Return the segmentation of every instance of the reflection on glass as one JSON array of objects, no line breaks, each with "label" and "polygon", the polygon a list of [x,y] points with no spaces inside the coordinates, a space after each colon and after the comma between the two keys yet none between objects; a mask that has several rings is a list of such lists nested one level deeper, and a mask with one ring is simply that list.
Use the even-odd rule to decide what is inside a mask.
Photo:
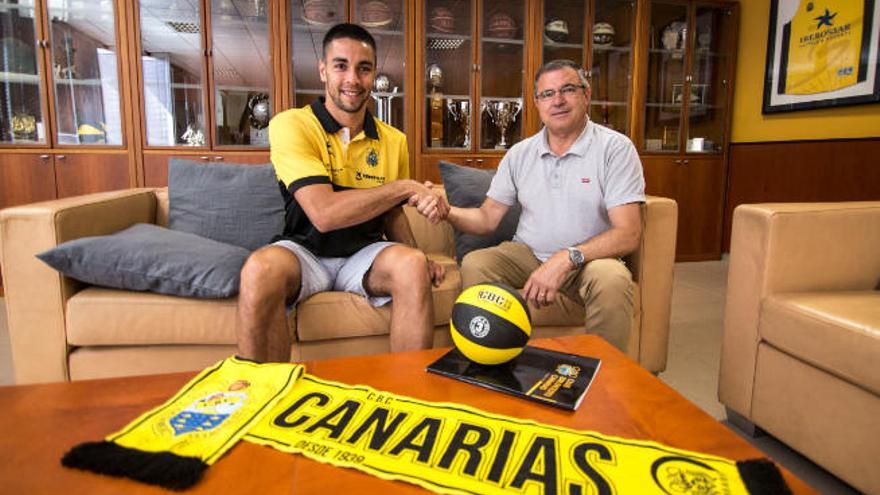
[{"label": "reflection on glass", "polygon": [[319,1],[291,0],[291,21],[293,33],[291,44],[292,61],[294,81],[294,107],[301,107],[309,104],[324,94],[324,85],[321,81],[318,70],[318,63],[322,56],[322,43],[324,35],[333,25],[347,20],[344,0],[323,0]]},{"label": "reflection on glass", "polygon": [[141,32],[144,106],[146,117],[147,143],[152,146],[173,146],[177,145],[198,146],[206,145],[203,103],[204,99],[202,76],[204,57],[200,34],[200,2],[155,2],[148,0],[141,0],[140,11],[140,28]]},{"label": "reflection on glass", "polygon": [[686,61],[685,53],[687,32],[687,6],[681,5],[654,3],[651,10],[651,22],[649,32],[649,57],[648,61],[644,150],[649,152],[680,151],[680,136],[682,123],[683,91],[685,81]]},{"label": "reflection on glass", "polygon": [[723,144],[724,128],[727,119],[726,99],[728,91],[729,63],[727,56],[732,47],[728,46],[732,21],[725,8],[702,6],[697,8],[695,20],[695,46],[693,66],[694,79],[690,86],[690,97],[688,115],[688,128],[687,151],[692,152],[721,153]]},{"label": "reflection on glass", "polygon": [[521,139],[521,119],[523,84],[524,50],[525,4],[524,0],[506,0],[483,3],[481,26],[481,104],[480,148],[485,149],[507,149]]},{"label": "reflection on glass", "polygon": [[268,122],[271,117],[270,94],[272,69],[269,45],[268,0],[211,0],[211,15],[212,55],[215,95],[216,145],[235,145],[268,146]]},{"label": "reflection on glass", "polygon": [[30,0],[0,0],[0,143],[44,143],[46,139],[40,100],[40,80],[37,59],[38,50],[36,40],[34,1]]},{"label": "reflection on glass", "polygon": [[590,120],[624,133],[628,132],[629,106],[631,78],[632,49],[635,13],[633,3],[628,0],[596,0],[592,31],[592,57],[591,80],[592,93],[590,115]]},{"label": "reflection on glass", "polygon": [[584,60],[583,53],[584,32],[589,30],[584,30],[584,20],[588,2],[584,0],[557,0],[557,1],[544,1],[544,15],[542,63],[558,59],[567,59],[582,65]]},{"label": "reflection on glass", "polygon": [[354,21],[365,27],[375,38],[377,45],[376,81],[374,85],[371,106],[371,112],[385,122],[404,131],[404,111],[405,89],[404,85],[406,54],[405,40],[406,2],[402,0],[357,0],[354,5],[355,16]]},{"label": "reflection on glass", "polygon": [[117,65],[114,7],[112,0],[102,0],[88,3],[59,0],[48,0],[48,12],[51,25],[50,40],[55,97],[57,140],[58,144],[94,144],[122,145],[122,124],[120,112],[120,96]]},{"label": "reflection on glass", "polygon": [[[470,146],[471,136],[469,128],[474,116],[471,95],[471,5],[469,1],[427,0],[425,26],[425,65],[422,79],[425,85],[426,109],[426,147],[465,149]],[[468,112],[466,117],[462,112]]]}]

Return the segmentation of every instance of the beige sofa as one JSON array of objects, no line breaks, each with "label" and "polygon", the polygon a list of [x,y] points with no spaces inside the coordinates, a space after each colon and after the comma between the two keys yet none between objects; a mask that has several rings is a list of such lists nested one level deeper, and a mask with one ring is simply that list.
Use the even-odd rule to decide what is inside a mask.
[{"label": "beige sofa", "polygon": [[880,455],[880,202],[781,204],[741,205],[734,212],[728,286],[720,371],[719,396],[732,422],[748,430],[757,425],[865,493],[880,493],[880,473],[876,465]]},{"label": "beige sofa", "polygon": [[[111,234],[139,221],[166,225],[168,210],[167,189],[133,189],[64,199],[12,208],[0,212],[0,254],[16,381],[26,383],[166,372],[198,369],[235,352],[234,319],[236,299],[202,300],[89,286],[64,277],[33,256],[58,244],[79,237]],[[628,354],[651,372],[665,369],[677,214],[675,201],[651,197],[644,208],[645,233],[639,251],[627,259],[638,285],[634,337]],[[372,309],[363,298],[345,293],[331,292],[315,295],[300,305],[289,321],[296,340],[291,350],[294,361],[340,356],[387,352],[390,308]],[[452,306],[460,290],[460,277],[454,259],[454,241],[451,227],[446,222],[433,227],[411,208],[406,211],[420,248],[447,267],[447,279],[433,292],[435,308],[435,346],[451,346],[447,328]],[[533,315],[534,337],[583,333],[583,310],[567,301]]]}]

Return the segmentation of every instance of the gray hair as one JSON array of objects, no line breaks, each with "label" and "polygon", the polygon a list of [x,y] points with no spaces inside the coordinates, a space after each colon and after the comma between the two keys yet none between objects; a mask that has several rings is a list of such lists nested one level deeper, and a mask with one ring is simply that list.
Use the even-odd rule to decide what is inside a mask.
[{"label": "gray hair", "polygon": [[574,70],[577,74],[582,85],[588,87],[589,83],[584,69],[574,62],[567,59],[557,59],[544,63],[534,76],[534,93],[537,93],[537,87],[538,81],[543,74],[567,68]]}]

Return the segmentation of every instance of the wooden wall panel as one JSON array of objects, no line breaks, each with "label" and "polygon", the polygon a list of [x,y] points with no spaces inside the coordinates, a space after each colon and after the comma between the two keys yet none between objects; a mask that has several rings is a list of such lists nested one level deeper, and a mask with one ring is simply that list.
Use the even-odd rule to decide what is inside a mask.
[{"label": "wooden wall panel", "polygon": [[728,189],[724,218],[723,251],[729,251],[731,226],[733,209],[741,203],[880,200],[880,138],[872,139],[811,141],[771,143],[735,143],[730,146]]}]

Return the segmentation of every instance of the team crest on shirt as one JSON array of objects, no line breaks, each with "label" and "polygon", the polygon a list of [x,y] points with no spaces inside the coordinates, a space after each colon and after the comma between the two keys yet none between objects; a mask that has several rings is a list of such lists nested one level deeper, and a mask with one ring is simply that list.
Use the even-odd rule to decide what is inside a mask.
[{"label": "team crest on shirt", "polygon": [[368,153],[366,159],[367,164],[372,167],[374,167],[378,164],[378,160],[379,160],[377,152],[373,149],[371,148]]}]

